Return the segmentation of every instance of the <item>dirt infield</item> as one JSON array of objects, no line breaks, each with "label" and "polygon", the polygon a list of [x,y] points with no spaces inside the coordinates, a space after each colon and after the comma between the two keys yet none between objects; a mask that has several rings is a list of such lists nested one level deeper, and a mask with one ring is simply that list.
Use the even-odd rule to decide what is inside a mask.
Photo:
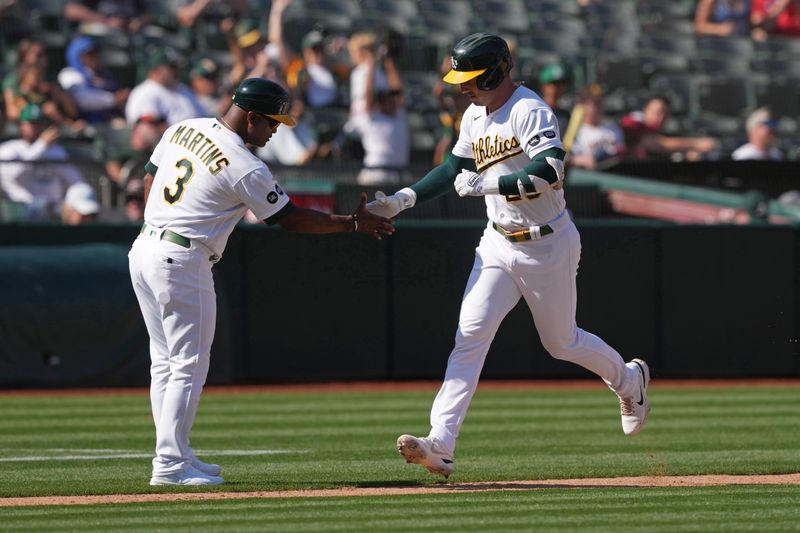
[{"label": "dirt infield", "polygon": [[333,489],[282,491],[137,494],[0,498],[0,507],[25,506],[85,505],[139,503],[171,501],[195,501],[279,498],[300,498],[337,497],[428,494],[445,494],[490,491],[530,490],[555,488],[644,487],[695,487],[741,485],[800,485],[800,473],[773,475],[712,475],[564,479],[546,480],[463,483],[442,483],[434,485],[405,487],[353,487]]}]

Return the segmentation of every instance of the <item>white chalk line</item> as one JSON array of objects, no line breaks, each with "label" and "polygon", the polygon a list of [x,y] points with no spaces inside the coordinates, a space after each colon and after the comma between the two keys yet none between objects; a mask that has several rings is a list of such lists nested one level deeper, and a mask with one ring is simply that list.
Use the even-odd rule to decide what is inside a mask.
[{"label": "white chalk line", "polygon": [[[83,449],[52,448],[48,449],[36,450],[37,455],[28,455],[5,457],[0,457],[0,462],[26,462],[49,461],[92,460],[115,459],[142,459],[154,457],[152,452],[147,453],[136,450],[98,449]],[[217,456],[255,456],[297,454],[308,453],[308,450],[260,450],[228,449],[226,450],[194,450],[198,455]],[[9,450],[0,448],[0,452]]]}]

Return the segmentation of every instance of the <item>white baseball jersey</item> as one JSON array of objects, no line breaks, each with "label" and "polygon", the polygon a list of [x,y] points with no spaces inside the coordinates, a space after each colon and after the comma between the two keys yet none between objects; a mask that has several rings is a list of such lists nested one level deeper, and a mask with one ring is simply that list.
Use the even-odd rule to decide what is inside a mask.
[{"label": "white baseball jersey", "polygon": [[293,208],[289,198],[276,181],[263,161],[251,153],[240,136],[228,129],[215,119],[202,118],[186,120],[168,128],[151,156],[147,169],[154,177],[144,214],[146,223],[157,227],[169,229],[185,237],[202,244],[221,257],[230,234],[249,208],[258,219],[267,220],[284,210]]},{"label": "white baseball jersey", "polygon": [[[478,172],[487,176],[501,176],[521,170],[537,154],[550,148],[562,148],[557,120],[552,110],[536,93],[524,86],[519,86],[503,106],[487,115],[485,107],[472,104],[467,108],[462,119],[459,138],[451,153],[459,157],[474,159]],[[533,198],[521,198],[517,196],[485,195],[489,220],[507,228],[537,226],[555,219],[565,208],[563,190],[550,188],[548,183],[540,178],[533,178],[537,191],[543,191]]]}]

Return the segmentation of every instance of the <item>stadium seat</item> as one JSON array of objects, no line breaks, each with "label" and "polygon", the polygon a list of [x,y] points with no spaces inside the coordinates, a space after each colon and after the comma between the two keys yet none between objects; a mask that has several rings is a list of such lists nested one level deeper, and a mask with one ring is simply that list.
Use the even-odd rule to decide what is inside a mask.
[{"label": "stadium seat", "polygon": [[479,18],[480,24],[487,24],[495,28],[501,32],[506,31],[518,33],[525,32],[528,28],[528,14],[522,0],[473,0],[473,11],[479,14]]},{"label": "stadium seat", "polygon": [[702,111],[729,117],[744,117],[748,109],[752,108],[753,103],[751,81],[749,77],[737,77],[733,76],[721,77],[715,77],[699,83],[699,106]]},{"label": "stadium seat", "polygon": [[684,115],[688,114],[693,115],[699,111],[699,85],[708,77],[702,74],[658,74],[652,77],[649,82],[649,88],[651,93],[665,95],[670,101],[673,114],[680,115]]},{"label": "stadium seat", "polygon": [[612,92],[618,90],[623,90],[627,92],[636,92],[646,87],[647,80],[652,73],[652,66],[635,58],[615,56],[602,56],[597,59],[595,76],[597,81],[603,88],[605,92]]},{"label": "stadium seat", "polygon": [[581,13],[581,9],[577,2],[558,0],[525,0],[525,6],[529,14],[538,18],[551,18],[580,17]]},{"label": "stadium seat", "polygon": [[754,84],[755,100],[757,107],[767,106],[771,108],[773,112],[779,116],[788,117],[800,117],[800,92],[798,92],[798,86],[796,81],[781,81],[769,80],[767,81]]},{"label": "stadium seat", "polygon": [[748,59],[754,55],[755,48],[753,42],[750,38],[724,37],[703,36],[698,38],[696,43],[698,55],[702,57],[718,57]]},{"label": "stadium seat", "polygon": [[698,72],[702,72],[709,75],[729,75],[746,76],[751,70],[750,63],[747,57],[742,57],[735,55],[726,55],[728,56],[706,57],[697,57],[690,60],[689,62],[691,70]]}]

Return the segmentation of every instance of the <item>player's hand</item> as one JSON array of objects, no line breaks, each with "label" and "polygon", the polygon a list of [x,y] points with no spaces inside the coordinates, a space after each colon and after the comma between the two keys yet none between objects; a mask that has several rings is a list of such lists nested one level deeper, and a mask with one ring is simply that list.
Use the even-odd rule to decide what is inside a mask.
[{"label": "player's hand", "polygon": [[403,210],[413,207],[416,202],[416,194],[411,188],[404,188],[387,197],[381,190],[375,193],[375,200],[366,204],[366,208],[370,213],[387,218],[394,218]]},{"label": "player's hand", "polygon": [[485,177],[473,171],[463,169],[456,177],[454,184],[456,192],[462,197],[467,196],[479,196],[489,194],[499,194],[499,186],[497,177]]},{"label": "player's hand", "polygon": [[354,231],[361,233],[368,233],[374,238],[380,240],[383,235],[390,235],[394,233],[393,221],[388,218],[371,213],[368,209],[367,205],[367,194],[362,192],[359,206],[354,213]]}]

